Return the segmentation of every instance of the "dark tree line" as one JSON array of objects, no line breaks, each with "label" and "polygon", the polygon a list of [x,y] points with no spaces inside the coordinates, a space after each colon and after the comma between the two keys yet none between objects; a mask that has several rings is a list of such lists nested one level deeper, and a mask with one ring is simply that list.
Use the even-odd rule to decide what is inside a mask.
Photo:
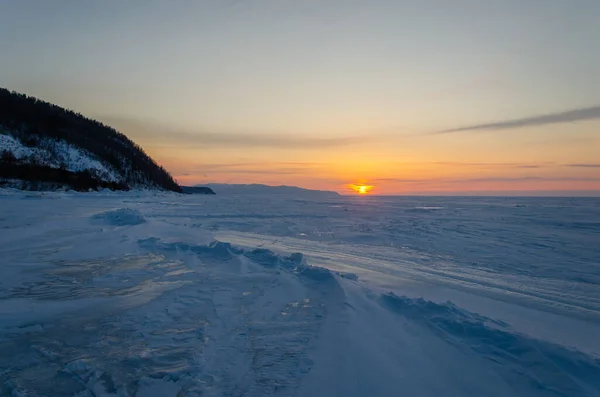
[{"label": "dark tree line", "polygon": [[140,146],[136,144],[120,132],[95,120],[89,119],[80,114],[32,97],[0,88],[0,128],[14,136],[26,145],[35,146],[39,137],[65,141],[89,152],[111,166],[122,175],[124,184],[131,187],[136,185],[153,186],[167,190],[181,192],[181,188],[167,171],[148,156]]}]

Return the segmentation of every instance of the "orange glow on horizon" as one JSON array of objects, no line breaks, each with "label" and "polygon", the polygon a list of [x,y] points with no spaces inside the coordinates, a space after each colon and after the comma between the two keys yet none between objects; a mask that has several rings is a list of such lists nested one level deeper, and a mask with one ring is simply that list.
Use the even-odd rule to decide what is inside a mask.
[{"label": "orange glow on horizon", "polygon": [[349,186],[352,190],[358,194],[363,195],[370,193],[370,192],[375,186],[370,185],[358,184],[350,184]]}]

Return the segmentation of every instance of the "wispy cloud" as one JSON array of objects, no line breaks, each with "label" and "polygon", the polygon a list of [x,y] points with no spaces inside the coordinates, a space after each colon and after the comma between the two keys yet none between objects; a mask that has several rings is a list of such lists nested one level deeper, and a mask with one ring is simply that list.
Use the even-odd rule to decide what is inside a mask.
[{"label": "wispy cloud", "polygon": [[566,164],[567,167],[571,167],[588,168],[600,168],[600,164],[592,163],[576,163],[572,164]]},{"label": "wispy cloud", "polygon": [[553,124],[573,122],[596,119],[600,119],[600,106],[594,106],[592,107],[584,108],[566,111],[557,113],[553,113],[517,119],[513,119],[489,123],[466,126],[449,129],[436,132],[436,134],[441,134],[468,131],[503,130],[533,126],[537,126]]},{"label": "wispy cloud", "polygon": [[174,173],[181,176],[189,176],[193,175],[205,177],[215,177],[237,175],[315,175],[325,166],[321,163],[301,162],[250,162],[246,163],[233,163],[229,164],[217,163],[203,163],[180,165],[173,165]]},{"label": "wispy cloud", "polygon": [[549,162],[545,162],[537,164],[527,163],[503,162],[439,162],[435,162],[431,164],[446,166],[449,166],[481,168],[509,168],[528,169],[532,169],[541,168],[554,165],[554,163]]},{"label": "wispy cloud", "polygon": [[430,183],[476,183],[499,182],[533,182],[537,181],[558,182],[600,182],[600,177],[581,177],[577,176],[555,177],[531,176],[519,176],[515,177],[505,176],[495,176],[493,177],[458,178],[424,178],[420,179],[404,178],[383,178],[373,179],[374,182],[389,182],[413,184]]},{"label": "wispy cloud", "polygon": [[517,165],[516,168],[525,169],[536,169],[544,167],[542,165],[530,164],[524,164],[522,165]]},{"label": "wispy cloud", "polygon": [[422,178],[423,179],[415,178],[400,178],[391,177],[387,178],[376,178],[368,181],[370,182],[383,183],[390,182],[394,183],[415,184],[429,183],[430,182],[435,179]]},{"label": "wispy cloud", "polygon": [[530,176],[508,177],[500,176],[495,177],[484,177],[470,178],[450,180],[453,182],[481,183],[484,182],[522,182],[545,181],[595,181],[600,179],[583,178],[579,177],[550,177]]},{"label": "wispy cloud", "polygon": [[323,163],[311,162],[247,162],[243,163],[201,163],[196,165],[196,166],[205,170],[216,171],[229,172],[232,170],[256,169],[260,170],[281,169],[302,170],[318,168],[324,165]]},{"label": "wispy cloud", "polygon": [[336,137],[320,137],[310,136],[304,133],[285,132],[277,133],[243,132],[217,132],[200,130],[194,131],[187,131],[158,125],[152,122],[121,117],[108,116],[100,118],[127,135],[137,140],[145,140],[165,147],[174,146],[199,147],[265,147],[281,149],[317,149],[356,145],[362,144],[376,140],[378,138],[371,135],[360,135]]}]

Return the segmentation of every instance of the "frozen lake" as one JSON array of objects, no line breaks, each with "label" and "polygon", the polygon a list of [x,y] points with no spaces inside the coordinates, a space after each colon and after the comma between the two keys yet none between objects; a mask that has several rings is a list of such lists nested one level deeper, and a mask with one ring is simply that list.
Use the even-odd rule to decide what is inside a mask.
[{"label": "frozen lake", "polygon": [[0,395],[55,396],[400,396],[600,396],[600,198],[490,198],[378,197],[300,198],[292,196],[190,196],[145,192],[109,193],[32,193],[0,189]]}]

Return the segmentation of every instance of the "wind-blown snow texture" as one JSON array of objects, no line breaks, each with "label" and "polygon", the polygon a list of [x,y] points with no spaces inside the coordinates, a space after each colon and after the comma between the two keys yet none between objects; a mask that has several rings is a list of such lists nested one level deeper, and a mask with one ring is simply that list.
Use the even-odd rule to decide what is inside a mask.
[{"label": "wind-blown snow texture", "polygon": [[0,189],[0,395],[29,396],[459,396],[600,396],[600,203],[599,199],[423,198],[338,197],[325,202],[278,196],[192,196],[150,192],[102,193],[28,193]]}]

